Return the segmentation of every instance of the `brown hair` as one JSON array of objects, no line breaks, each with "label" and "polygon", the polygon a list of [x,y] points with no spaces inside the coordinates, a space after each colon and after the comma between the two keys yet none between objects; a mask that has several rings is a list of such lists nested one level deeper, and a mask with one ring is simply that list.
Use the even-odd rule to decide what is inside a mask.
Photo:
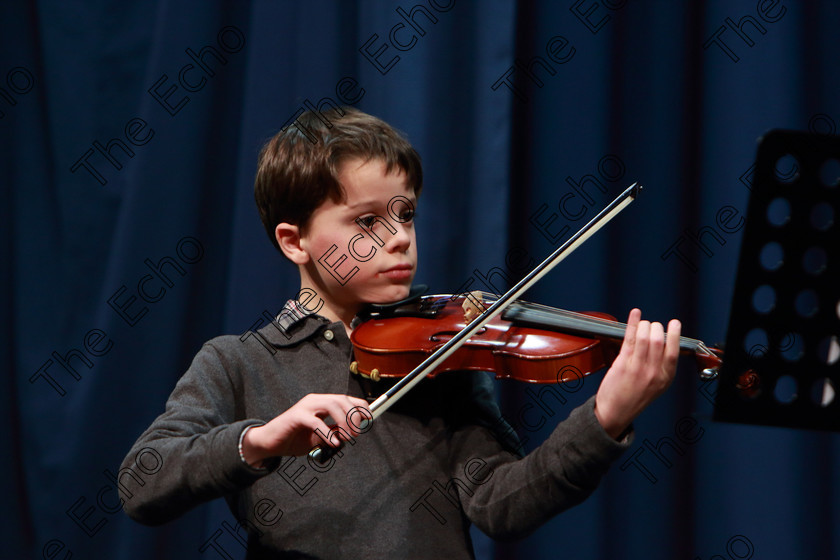
[{"label": "brown hair", "polygon": [[384,121],[351,107],[333,107],[323,112],[307,111],[267,142],[260,152],[255,182],[255,198],[262,222],[273,245],[279,249],[275,235],[276,224],[287,222],[304,229],[315,210],[327,199],[337,202],[343,201],[346,195],[338,180],[338,174],[343,163],[349,159],[360,158],[364,160],[380,159],[386,164],[386,174],[398,168],[407,174],[407,185],[418,195],[422,187],[422,169],[419,155],[403,136]]}]

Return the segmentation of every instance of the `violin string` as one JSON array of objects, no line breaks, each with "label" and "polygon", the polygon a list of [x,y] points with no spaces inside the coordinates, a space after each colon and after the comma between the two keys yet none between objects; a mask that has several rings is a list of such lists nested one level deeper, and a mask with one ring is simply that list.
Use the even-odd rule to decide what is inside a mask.
[{"label": "violin string", "polygon": [[[585,325],[596,325],[619,338],[623,337],[626,329],[626,323],[616,322],[601,318],[589,316],[584,314],[562,310],[558,310],[558,314],[562,317],[571,319]],[[700,340],[681,336],[680,341],[681,348],[694,350],[709,354],[711,353]],[[550,308],[537,304],[533,304],[542,307],[547,309],[535,311],[544,317],[551,317],[553,313]],[[606,332],[603,334],[611,334]]]},{"label": "violin string", "polygon": [[[510,307],[515,308],[520,308],[523,314],[527,315],[535,320],[540,319],[544,322],[560,319],[568,319],[570,323],[558,326],[576,327],[585,330],[591,327],[596,327],[601,331],[597,334],[602,334],[619,338],[623,337],[627,324],[619,322],[570,311],[553,308],[542,304],[519,301]],[[713,354],[701,340],[680,336],[680,347],[704,353],[708,355]],[[492,300],[493,294],[483,293],[484,298]]]}]

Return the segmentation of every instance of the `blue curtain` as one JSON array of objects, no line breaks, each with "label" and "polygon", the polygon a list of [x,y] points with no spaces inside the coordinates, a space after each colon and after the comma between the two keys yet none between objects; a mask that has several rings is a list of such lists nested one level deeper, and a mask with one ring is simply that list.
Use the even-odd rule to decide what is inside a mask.
[{"label": "blue curtain", "polygon": [[[528,299],[567,309],[606,311],[622,319],[633,305],[655,320],[682,318],[685,334],[713,343],[724,340],[757,139],[773,127],[835,133],[840,113],[837,35],[840,7],[836,2],[597,0],[536,1],[198,2],[151,0],[142,2],[12,1],[0,5],[0,183],[2,187],[3,384],[3,558],[241,558],[244,550],[223,502],[208,504],[161,528],[141,527],[120,512],[112,479],[126,450],[156,415],[203,340],[260,326],[299,287],[296,271],[271,247],[258,220],[252,192],[257,152],[264,141],[310,106],[338,101],[375,114],[405,132],[423,157],[426,180],[419,209],[420,281],[443,293],[465,287],[503,290],[634,180],[645,186],[639,199],[528,294]],[[637,440],[590,499],[517,543],[495,543],[476,533],[479,558],[840,558],[839,438],[834,434],[711,422],[711,387],[700,382],[691,359],[684,361],[673,386],[636,422]],[[598,390],[594,375],[560,402],[510,382],[496,385],[505,413],[533,449],[574,406]],[[539,401],[546,424],[534,430],[533,403]],[[165,468],[146,461],[142,472]]]}]

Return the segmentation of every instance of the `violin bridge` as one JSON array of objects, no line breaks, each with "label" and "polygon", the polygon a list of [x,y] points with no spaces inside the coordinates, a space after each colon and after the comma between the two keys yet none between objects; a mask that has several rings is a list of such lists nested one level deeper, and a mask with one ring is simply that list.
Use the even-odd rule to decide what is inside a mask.
[{"label": "violin bridge", "polygon": [[466,324],[469,324],[483,313],[486,308],[483,301],[483,292],[479,291],[473,291],[467,294],[462,304],[462,308],[464,312],[464,320]]}]

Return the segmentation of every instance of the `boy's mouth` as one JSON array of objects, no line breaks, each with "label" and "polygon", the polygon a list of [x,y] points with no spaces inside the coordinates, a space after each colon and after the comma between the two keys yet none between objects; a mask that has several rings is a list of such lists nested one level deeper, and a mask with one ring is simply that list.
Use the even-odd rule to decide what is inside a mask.
[{"label": "boy's mouth", "polygon": [[380,274],[392,280],[400,280],[411,279],[413,266],[409,264],[400,264],[383,271]]}]

